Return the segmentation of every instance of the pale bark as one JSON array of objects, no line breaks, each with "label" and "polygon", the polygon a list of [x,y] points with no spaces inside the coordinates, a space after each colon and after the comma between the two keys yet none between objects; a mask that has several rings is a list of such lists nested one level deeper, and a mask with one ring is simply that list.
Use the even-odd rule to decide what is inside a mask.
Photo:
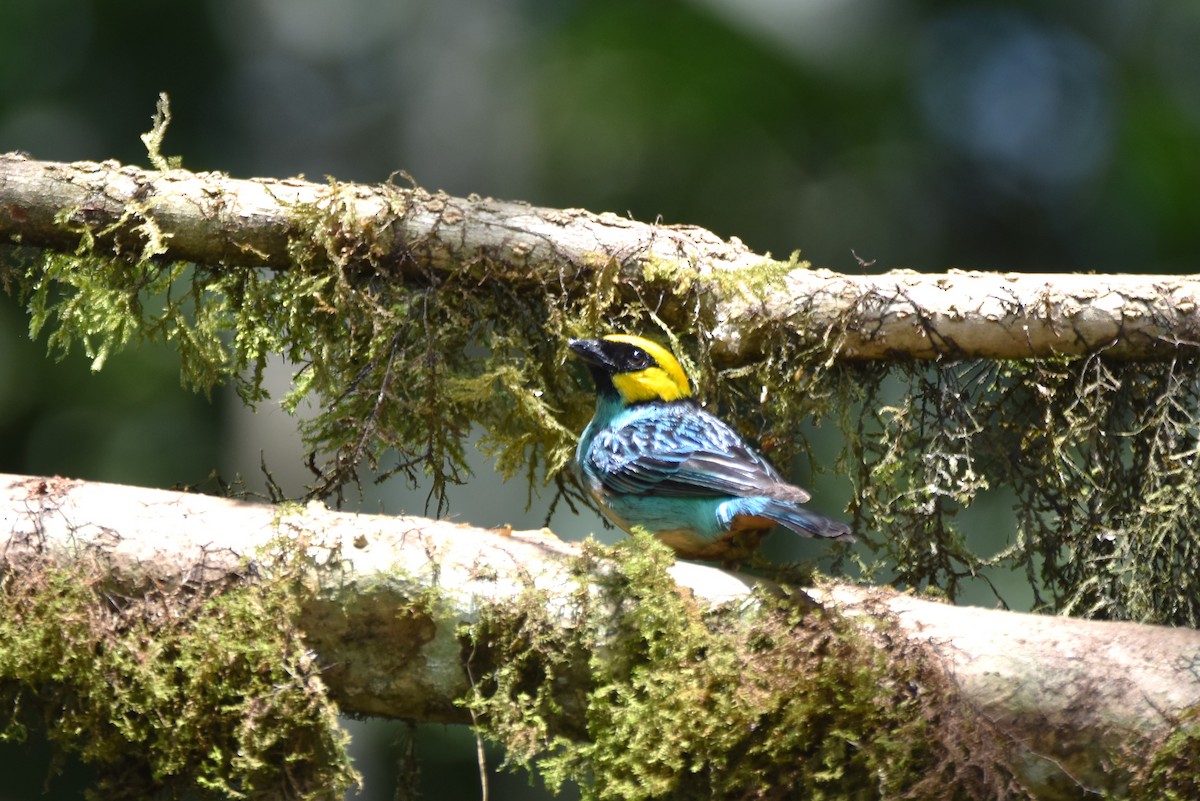
[{"label": "pale bark", "polygon": [[[323,583],[319,601],[306,607],[300,626],[327,669],[323,674],[345,711],[429,721],[465,722],[467,713],[452,703],[470,688],[457,625],[474,620],[487,605],[515,601],[535,587],[561,626],[573,625],[572,590],[579,585],[570,562],[579,549],[547,532],[488,530],[413,517],[337,513],[316,504],[295,510],[197,495],[59,479],[0,475],[0,569],[11,569],[33,553],[63,562],[99,558],[117,581],[133,587],[222,579],[250,574],[246,564],[269,565],[272,554],[292,545],[304,546],[312,559],[338,568],[314,573]],[[1200,704],[1200,631],[1126,623],[1110,623],[952,606],[882,589],[830,583],[809,592],[827,607],[864,622],[867,637],[882,630],[869,623],[884,618],[895,624],[885,630],[927,651],[972,708],[992,722],[1024,783],[1045,798],[1080,797],[1091,791],[1119,789],[1125,775],[1112,769],[1135,743],[1151,743],[1173,729],[1183,712]],[[672,568],[672,577],[705,605],[745,600],[754,579],[681,561]],[[438,599],[425,616],[412,616],[413,601],[432,594]]]},{"label": "pale bark", "polygon": [[[673,266],[683,285],[701,281],[714,310],[713,355],[731,364],[753,359],[773,346],[760,332],[792,329],[798,336],[829,333],[839,358],[865,360],[900,358],[1016,358],[1101,352],[1120,359],[1161,358],[1200,343],[1200,278],[1193,276],[897,272],[858,276],[799,267],[765,291],[761,283],[715,280],[742,274],[767,260],[735,239],[727,241],[697,227],[640,223],[614,214],[544,208],[474,196],[462,198],[392,185],[317,184],[298,179],[234,179],[218,172],[154,171],[108,162],[51,163],[12,154],[0,156],[0,240],[66,251],[75,250],[84,229],[96,234],[104,247],[133,256],[144,254],[214,265],[246,265],[287,269],[297,249],[341,260],[368,258],[392,271],[397,280],[428,281],[440,271],[490,264],[485,280],[542,283],[582,292],[597,269],[615,263],[626,286],[640,287],[650,282],[645,267]],[[659,312],[668,323],[682,311],[666,305]]]}]

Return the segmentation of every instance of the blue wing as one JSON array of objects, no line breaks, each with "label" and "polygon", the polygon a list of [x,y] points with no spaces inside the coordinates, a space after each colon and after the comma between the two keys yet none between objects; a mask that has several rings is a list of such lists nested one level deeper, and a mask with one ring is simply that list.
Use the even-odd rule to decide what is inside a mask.
[{"label": "blue wing", "polygon": [[738,496],[765,496],[798,503],[808,500],[809,493],[788,483],[766,460],[751,449],[738,434],[718,419],[689,403],[655,405],[638,409],[597,434],[589,450],[590,473],[598,478],[608,491],[636,495],[652,493],[658,496],[682,497],[723,495]]}]

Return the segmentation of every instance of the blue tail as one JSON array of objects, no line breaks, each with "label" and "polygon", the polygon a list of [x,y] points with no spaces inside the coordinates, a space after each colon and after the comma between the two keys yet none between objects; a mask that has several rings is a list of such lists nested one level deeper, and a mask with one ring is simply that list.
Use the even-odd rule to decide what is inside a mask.
[{"label": "blue tail", "polygon": [[743,516],[766,518],[803,536],[826,538],[850,542],[856,541],[849,526],[844,523],[832,520],[792,502],[763,497],[734,498],[722,504],[717,511],[718,520],[727,530],[740,528],[736,518]]}]

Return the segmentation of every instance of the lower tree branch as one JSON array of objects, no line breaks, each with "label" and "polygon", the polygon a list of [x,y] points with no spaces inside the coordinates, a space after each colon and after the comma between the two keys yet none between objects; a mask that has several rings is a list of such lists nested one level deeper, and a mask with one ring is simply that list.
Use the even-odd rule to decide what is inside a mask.
[{"label": "lower tree branch", "polygon": [[[299,626],[325,668],[324,678],[345,712],[429,721],[468,723],[471,715],[457,702],[472,691],[462,626],[475,623],[487,610],[535,595],[554,626],[578,625],[577,587],[600,578],[606,568],[597,562],[592,576],[580,574],[579,548],[543,532],[490,530],[414,517],[338,513],[317,504],[288,508],[181,493],[50,478],[0,475],[0,571],[20,570],[33,556],[64,564],[87,557],[105,565],[113,583],[127,588],[248,580],[269,570],[278,554],[292,549],[311,561],[312,600],[305,604]],[[888,650],[896,638],[924,652],[968,708],[991,727],[1022,784],[1047,798],[1125,789],[1130,771],[1112,769],[1143,758],[1200,705],[1200,632],[1128,623],[1096,622],[947,605],[880,588],[828,582],[807,592],[828,610],[855,622],[867,639]],[[706,607],[751,603],[755,579],[679,561],[669,571],[678,587]],[[628,611],[620,606],[607,612],[616,619]]]}]

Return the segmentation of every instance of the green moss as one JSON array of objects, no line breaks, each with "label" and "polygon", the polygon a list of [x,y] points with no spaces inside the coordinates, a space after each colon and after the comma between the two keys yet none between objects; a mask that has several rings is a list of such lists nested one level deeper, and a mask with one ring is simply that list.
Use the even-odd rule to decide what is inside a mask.
[{"label": "green moss", "polygon": [[736,294],[749,299],[760,299],[769,296],[782,287],[789,274],[796,270],[811,270],[812,264],[799,258],[799,252],[795,252],[788,260],[783,261],[766,258],[752,267],[731,271],[714,271],[713,282],[726,294]]},{"label": "green moss", "polygon": [[[542,605],[533,596],[494,610],[467,633],[477,654],[477,687],[467,702],[486,734],[505,744],[510,762],[534,769],[553,790],[574,781],[587,799],[880,798],[962,799],[1022,794],[1002,767],[984,725],[954,705],[952,688],[915,653],[890,652],[858,634],[861,620],[851,624],[788,595],[757,597],[752,608],[705,611],[677,589],[667,570],[673,557],[652,538],[639,534],[616,548],[613,564],[594,570],[602,553],[592,544],[584,551],[574,633],[564,642],[553,636]],[[563,698],[557,676],[586,665],[585,694]],[[554,728],[562,718],[584,722],[575,731]],[[590,590],[582,576],[606,576]]]},{"label": "green moss", "polygon": [[345,750],[347,742],[313,660],[294,624],[300,601],[296,583],[286,579],[228,585],[191,584],[173,589],[146,586],[127,593],[107,582],[100,566],[67,569],[35,562],[2,577],[0,598],[0,708],[8,711],[0,723],[4,739],[24,738],[27,724],[40,717],[53,746],[63,755],[73,754],[93,767],[98,778],[91,798],[172,798],[188,793],[199,797],[337,799],[358,781]]},{"label": "green moss", "polygon": [[1181,719],[1176,727],[1158,746],[1148,761],[1141,755],[1136,756],[1135,772],[1138,777],[1131,786],[1130,798],[1134,801],[1190,801],[1200,797],[1200,709],[1193,709]]}]

